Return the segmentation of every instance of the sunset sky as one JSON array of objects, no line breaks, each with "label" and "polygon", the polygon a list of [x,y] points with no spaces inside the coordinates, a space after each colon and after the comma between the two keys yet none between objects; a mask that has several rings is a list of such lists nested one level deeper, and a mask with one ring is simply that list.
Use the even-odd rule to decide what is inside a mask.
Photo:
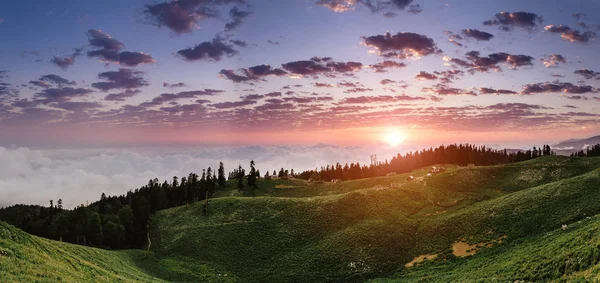
[{"label": "sunset sky", "polygon": [[380,143],[389,128],[400,129],[408,141],[429,144],[467,141],[500,145],[551,141],[598,134],[600,59],[596,35],[599,31],[599,1],[546,1],[540,6],[532,1],[320,0],[275,1],[197,0],[162,2],[133,1],[13,1],[0,3],[0,145],[43,147],[63,146],[212,145],[308,145],[322,143],[346,145]]}]

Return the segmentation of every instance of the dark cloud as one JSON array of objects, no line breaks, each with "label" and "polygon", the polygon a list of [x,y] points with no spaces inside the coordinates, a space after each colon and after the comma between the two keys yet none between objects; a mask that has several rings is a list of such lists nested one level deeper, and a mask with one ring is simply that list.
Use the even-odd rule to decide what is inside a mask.
[{"label": "dark cloud", "polygon": [[141,93],[141,90],[133,89],[128,89],[122,92],[109,94],[104,98],[104,100],[111,101],[124,101],[128,98],[132,97],[139,93]]},{"label": "dark cloud", "polygon": [[74,53],[69,56],[64,57],[54,56],[54,57],[50,62],[61,68],[65,70],[71,66],[75,63],[75,58],[78,56],[82,55],[82,53],[83,49],[79,48],[76,48],[74,52]]},{"label": "dark cloud", "polygon": [[526,12],[501,12],[496,14],[494,19],[485,21],[482,23],[487,26],[498,25],[504,30],[508,31],[515,27],[519,27],[527,29],[531,29],[535,27],[543,21],[542,17],[534,13]]},{"label": "dark cloud", "polygon": [[553,54],[539,60],[544,64],[545,67],[549,68],[553,67],[557,67],[559,64],[560,63],[566,64],[567,63],[565,58],[562,55],[558,54]]},{"label": "dark cloud", "polygon": [[376,72],[386,72],[388,68],[389,69],[394,68],[402,68],[406,66],[406,64],[401,62],[398,62],[386,60],[385,61],[374,64],[368,66],[371,68]]},{"label": "dark cloud", "polygon": [[411,4],[408,9],[407,12],[414,14],[418,14],[422,12],[422,9],[420,5],[418,4]]},{"label": "dark cloud", "polygon": [[219,74],[222,77],[237,83],[243,82],[254,81],[262,80],[264,77],[273,75],[276,76],[282,76],[288,74],[283,70],[278,68],[274,68],[269,65],[263,65],[254,66],[246,69],[240,69],[242,74],[237,74],[232,70],[221,70]]},{"label": "dark cloud", "polygon": [[533,57],[526,55],[514,55],[506,53],[496,53],[490,54],[486,57],[481,57],[479,51],[471,51],[466,53],[466,57],[468,61],[454,58],[443,58],[447,61],[456,65],[468,68],[472,71],[487,72],[491,70],[497,71],[501,70],[498,64],[503,63],[509,65],[509,67],[514,69],[518,67],[533,65]]},{"label": "dark cloud", "polygon": [[175,88],[186,87],[188,86],[186,84],[182,82],[176,83],[172,83],[172,84],[167,82],[163,82],[163,87],[171,88],[171,89]]},{"label": "dark cloud", "polygon": [[437,71],[432,72],[440,78],[441,83],[443,83],[447,84],[455,80],[459,77],[464,75],[464,71],[456,69],[453,70]]},{"label": "dark cloud", "polygon": [[205,19],[218,17],[218,9],[220,5],[235,4],[243,4],[245,0],[173,0],[173,1],[151,4],[145,6],[143,13],[147,16],[149,23],[158,27],[165,26],[177,34],[188,33],[192,31],[194,27],[198,26],[199,22]]},{"label": "dark cloud", "polygon": [[574,109],[578,109],[578,107],[571,105],[563,105],[563,107],[568,108]]},{"label": "dark cloud", "polygon": [[203,105],[209,102],[208,100],[198,100],[193,104],[179,105],[168,107],[161,107],[160,110],[167,113],[172,114],[185,113],[183,114],[190,113],[197,113],[206,112],[207,108]]},{"label": "dark cloud", "polygon": [[72,111],[77,112],[100,108],[104,106],[101,103],[97,102],[81,102],[65,101],[61,101],[63,102],[58,102],[51,105],[51,106],[55,107],[69,111]]},{"label": "dark cloud", "polygon": [[202,60],[207,61],[220,61],[224,57],[231,57],[238,54],[239,52],[233,48],[233,46],[224,42],[218,37],[210,41],[203,42],[197,45],[192,48],[183,49],[178,51],[177,54],[185,59],[185,60],[190,61]]},{"label": "dark cloud", "polygon": [[414,33],[406,32],[399,32],[393,36],[390,32],[383,35],[379,35],[366,37],[362,37],[365,45],[374,49],[380,56],[387,57],[407,58],[410,57],[419,57],[428,55],[441,53],[441,51],[436,45],[432,39],[426,36]]},{"label": "dark cloud", "polygon": [[502,89],[484,88],[479,88],[480,95],[481,94],[517,94],[517,92],[510,90]]},{"label": "dark cloud", "polygon": [[593,93],[597,93],[598,89],[588,85],[576,85],[569,83],[562,83],[559,82],[555,83],[543,83],[529,84],[524,86],[521,92],[523,94],[549,93],[563,93],[576,94]]},{"label": "dark cloud", "polygon": [[265,95],[253,94],[248,94],[250,95],[246,95],[239,97],[243,100],[252,100],[256,101],[261,99],[265,97]]},{"label": "dark cloud", "polygon": [[357,88],[353,88],[345,90],[344,93],[357,93],[373,91],[374,90],[370,88],[360,87],[355,87]]},{"label": "dark cloud", "polygon": [[255,100],[242,100],[240,101],[230,102],[226,102],[214,103],[210,105],[211,107],[219,109],[236,108],[255,104],[258,102]]},{"label": "dark cloud", "polygon": [[493,38],[494,37],[492,34],[475,29],[463,29],[461,33],[467,37],[473,38],[477,40],[483,41],[487,41]]},{"label": "dark cloud", "polygon": [[331,84],[327,83],[318,82],[314,84],[315,87],[319,87],[330,88],[335,87]]},{"label": "dark cloud", "polygon": [[202,90],[187,91],[176,93],[165,93],[158,95],[160,96],[154,97],[151,101],[142,103],[138,106],[145,108],[162,105],[162,104],[175,101],[181,99],[191,99],[196,98],[199,96],[213,96],[218,95],[225,92],[221,90],[206,89]]},{"label": "dark cloud", "polygon": [[135,52],[125,51],[120,53],[119,54],[119,64],[132,67],[144,63],[153,63],[157,61],[151,56],[142,52]]},{"label": "dark cloud", "polygon": [[577,20],[579,20],[587,15],[584,13],[575,13],[571,15],[573,16],[572,17]]},{"label": "dark cloud", "polygon": [[434,94],[446,96],[451,95],[467,95],[474,96],[478,95],[475,92],[457,88],[453,88],[445,85],[443,85],[437,84],[439,85],[436,85],[432,88],[422,88],[422,91]]},{"label": "dark cloud", "polygon": [[264,95],[267,97],[281,97],[282,95],[282,93],[280,92],[271,92]]},{"label": "dark cloud", "polygon": [[380,84],[385,85],[389,84],[396,83],[396,81],[389,79],[384,79],[380,81]]},{"label": "dark cloud", "polygon": [[246,47],[248,46],[247,42],[240,40],[233,39],[235,40],[230,40],[230,43],[240,47]]},{"label": "dark cloud", "polygon": [[448,35],[448,41],[460,47],[461,47],[465,46],[461,42],[464,38],[460,35],[452,33],[454,32],[448,31],[444,31],[444,34]]},{"label": "dark cloud", "polygon": [[252,13],[245,11],[240,11],[237,7],[233,7],[229,12],[230,18],[231,16],[231,21],[227,23],[225,27],[225,31],[230,31],[235,29],[239,27],[244,19],[252,14]]},{"label": "dark cloud", "polygon": [[108,34],[100,30],[90,29],[87,34],[89,38],[88,40],[91,45],[100,49],[88,51],[86,56],[99,58],[103,61],[133,67],[145,63],[155,63],[156,61],[153,57],[148,54],[141,52],[136,52],[126,51],[120,52],[125,46],[123,43],[113,38]]},{"label": "dark cloud", "polygon": [[422,80],[434,80],[438,78],[436,75],[423,71],[421,71],[415,75],[415,78]]},{"label": "dark cloud", "polygon": [[577,70],[573,73],[580,75],[581,75],[586,79],[599,79],[600,81],[600,72],[592,71],[594,70],[584,69],[579,69],[581,70]]},{"label": "dark cloud", "polygon": [[40,87],[45,88],[49,88],[53,86],[54,85],[61,87],[64,85],[75,85],[76,83],[77,82],[67,80],[67,79],[61,77],[61,76],[53,74],[48,74],[50,75],[45,75],[34,81],[30,81],[29,84]]},{"label": "dark cloud", "polygon": [[594,32],[590,31],[582,32],[573,29],[568,26],[562,25],[547,25],[544,29],[551,33],[559,33],[562,39],[571,42],[586,43],[593,39],[597,36]]},{"label": "dark cloud", "polygon": [[4,82],[4,80],[8,75],[8,71],[6,70],[0,70],[0,102],[13,98],[17,97],[19,94],[19,90],[13,87],[11,83]]},{"label": "dark cloud", "polygon": [[36,100],[43,104],[63,102],[69,101],[74,98],[79,97],[86,96],[84,95],[94,92],[90,89],[83,88],[63,87],[57,88],[49,88],[45,89],[40,92],[36,93],[35,96]]},{"label": "dark cloud", "polygon": [[97,82],[90,84],[95,88],[99,89],[103,91],[107,91],[113,89],[133,89],[148,85],[148,83],[142,76],[144,72],[121,68],[117,71],[111,71],[100,73],[97,77],[108,81],[104,82]]},{"label": "dark cloud", "polygon": [[337,74],[346,74],[356,72],[362,69],[363,64],[359,62],[335,62],[330,58],[325,58],[314,57],[309,60],[294,61],[282,64],[282,68],[291,74],[301,76],[313,76],[324,75],[333,77]]},{"label": "dark cloud", "polygon": [[388,103],[408,101],[413,101],[428,100],[423,97],[415,97],[403,95],[396,96],[382,95],[377,96],[365,96],[353,97],[345,98],[339,101],[338,104],[354,104],[377,103]]},{"label": "dark cloud", "polygon": [[342,81],[337,83],[337,85],[341,87],[352,87],[350,88],[360,87],[363,85],[359,83],[361,82],[354,82],[345,81]]}]

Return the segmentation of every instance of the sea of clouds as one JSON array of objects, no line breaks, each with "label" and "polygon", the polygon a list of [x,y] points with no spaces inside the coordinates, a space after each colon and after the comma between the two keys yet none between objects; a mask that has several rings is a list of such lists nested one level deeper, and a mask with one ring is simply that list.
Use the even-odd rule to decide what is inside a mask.
[{"label": "sea of clouds", "polygon": [[231,147],[187,148],[162,147],[157,148],[67,149],[48,149],[12,148],[0,147],[0,207],[16,204],[30,204],[47,205],[51,199],[55,200],[62,199],[65,207],[71,208],[77,205],[98,200],[102,192],[108,195],[120,195],[148,183],[148,179],[171,180],[173,176],[186,176],[191,172],[200,174],[204,168],[211,167],[215,170],[221,160],[224,164],[227,173],[241,164],[248,171],[250,159],[254,159],[261,174],[281,168],[293,169],[297,172],[330,164],[351,162],[370,163],[370,154],[377,153],[380,161],[417,148],[409,145],[397,148],[382,146],[366,147],[362,146],[344,147],[322,144],[311,146],[253,146]]}]

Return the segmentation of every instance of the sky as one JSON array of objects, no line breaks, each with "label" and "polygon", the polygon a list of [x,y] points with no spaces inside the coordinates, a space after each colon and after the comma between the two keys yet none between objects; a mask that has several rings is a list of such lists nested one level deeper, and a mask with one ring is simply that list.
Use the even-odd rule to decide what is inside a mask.
[{"label": "sky", "polygon": [[[269,156],[261,161],[267,166],[278,168],[277,157],[286,155],[288,166],[307,170],[321,162],[368,161],[368,151],[389,157],[398,152],[443,144],[467,142],[500,147],[523,147],[600,134],[600,59],[596,37],[600,30],[600,1],[348,0],[278,0],[82,1],[0,1],[0,159],[22,164],[0,179],[1,188],[11,188],[13,198],[6,203],[29,200],[20,192],[27,183],[36,183],[50,198],[63,180],[50,185],[37,175],[68,180],[74,173],[85,184],[97,182],[86,199],[106,186],[122,190],[143,182],[139,178],[188,173],[188,163],[214,165],[220,157],[238,163]],[[123,173],[102,171],[105,166],[120,166],[95,160],[127,160]],[[315,144],[339,151],[336,155],[319,156]],[[309,159],[293,159],[296,153],[316,152]],[[162,160],[179,160],[168,166],[150,165]],[[205,152],[221,152],[209,159],[201,159]],[[72,194],[78,187],[71,185],[61,194]],[[73,204],[82,201],[84,197],[70,199]],[[148,164],[140,167],[137,158]]]}]

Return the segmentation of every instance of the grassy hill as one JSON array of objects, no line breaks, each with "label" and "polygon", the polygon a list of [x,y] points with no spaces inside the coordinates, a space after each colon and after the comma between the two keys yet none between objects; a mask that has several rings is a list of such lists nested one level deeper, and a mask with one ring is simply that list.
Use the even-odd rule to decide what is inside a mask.
[{"label": "grassy hill", "polygon": [[[335,183],[312,184],[296,179],[261,180],[255,197],[240,197],[233,184],[211,201],[208,216],[203,216],[201,203],[159,211],[151,220],[151,252],[135,251],[107,251],[65,244],[30,236],[8,225],[0,225],[0,278],[29,281],[38,275],[49,282],[58,277],[67,281],[166,280],[170,281],[241,282],[342,282],[451,281],[571,280],[596,278],[600,269],[600,238],[595,237],[600,230],[600,181],[600,158],[568,158],[548,156],[515,164],[471,168],[451,166],[443,173],[428,178],[426,168],[407,174]],[[416,177],[414,181],[407,181],[408,174]]]}]

